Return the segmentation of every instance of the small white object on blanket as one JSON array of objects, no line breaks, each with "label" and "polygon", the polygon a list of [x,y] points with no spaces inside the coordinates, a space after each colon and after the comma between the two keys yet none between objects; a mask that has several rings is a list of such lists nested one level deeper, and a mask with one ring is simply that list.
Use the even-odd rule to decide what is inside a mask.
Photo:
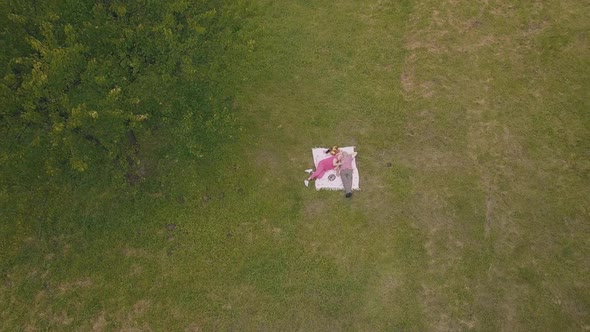
[{"label": "small white object on blanket", "polygon": [[[336,170],[330,170],[323,175],[321,179],[316,179],[315,184],[316,190],[324,189],[333,190],[344,190],[343,184],[340,177],[336,175]],[[329,149],[327,148],[313,148],[312,152],[314,164],[317,168],[318,163],[322,160],[330,157],[330,154],[325,152]],[[356,164],[356,158],[354,158],[352,163],[353,169],[353,173],[352,190],[359,190],[359,173]],[[339,147],[340,151],[345,151],[349,153],[355,152],[355,146],[350,146],[348,147]],[[334,175],[335,179],[333,181],[329,181],[330,175]]]}]

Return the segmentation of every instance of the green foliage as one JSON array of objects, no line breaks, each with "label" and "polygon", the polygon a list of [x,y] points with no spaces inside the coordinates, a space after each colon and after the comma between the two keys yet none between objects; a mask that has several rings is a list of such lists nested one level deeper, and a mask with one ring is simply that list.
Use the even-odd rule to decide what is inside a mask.
[{"label": "green foliage", "polygon": [[120,1],[53,1],[26,3],[11,1],[1,4],[7,9],[1,19],[4,48],[2,59],[0,93],[5,105],[0,114],[2,136],[8,138],[3,148],[10,150],[4,157],[16,159],[33,155],[45,172],[51,175],[70,169],[80,172],[107,168],[124,169],[135,163],[139,140],[149,135],[156,135],[161,143],[178,145],[195,157],[226,136],[231,123],[232,99],[239,67],[252,46],[244,21],[250,13],[247,2],[203,1],[177,1],[164,2],[140,1],[131,3]]}]

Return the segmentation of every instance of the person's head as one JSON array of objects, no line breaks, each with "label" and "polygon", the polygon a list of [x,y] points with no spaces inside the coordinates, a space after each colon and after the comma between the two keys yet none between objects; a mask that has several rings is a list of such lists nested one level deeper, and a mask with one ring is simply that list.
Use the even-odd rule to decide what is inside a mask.
[{"label": "person's head", "polygon": [[330,153],[331,155],[335,155],[339,153],[339,147],[335,145],[336,146],[333,146],[329,149],[325,152],[327,153]]}]

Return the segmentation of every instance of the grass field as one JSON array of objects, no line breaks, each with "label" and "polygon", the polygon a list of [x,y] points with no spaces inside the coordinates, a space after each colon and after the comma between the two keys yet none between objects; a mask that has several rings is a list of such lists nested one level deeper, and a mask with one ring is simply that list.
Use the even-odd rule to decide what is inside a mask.
[{"label": "grass field", "polygon": [[[590,124],[588,95],[590,91],[589,7],[581,1],[470,1],[351,1],[261,1],[255,23],[261,31],[250,76],[235,78],[244,82],[236,100],[238,128],[234,140],[215,155],[196,160],[162,152],[155,143],[144,145],[143,154],[160,157],[145,161],[149,176],[140,187],[109,186],[105,179],[75,178],[63,183],[0,190],[3,215],[1,229],[0,331],[226,331],[385,331],[414,330],[589,331],[590,327]],[[356,145],[362,190],[346,200],[342,192],[319,192],[303,186],[304,170],[311,166],[311,146]]]}]

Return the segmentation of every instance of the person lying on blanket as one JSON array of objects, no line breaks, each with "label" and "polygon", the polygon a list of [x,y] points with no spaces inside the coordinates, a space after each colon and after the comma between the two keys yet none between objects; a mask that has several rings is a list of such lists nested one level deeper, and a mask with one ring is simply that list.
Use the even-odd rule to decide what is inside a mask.
[{"label": "person lying on blanket", "polygon": [[337,146],[335,146],[325,152],[330,154],[331,156],[320,161],[318,164],[315,172],[311,169],[306,170],[307,173],[310,173],[310,176],[303,182],[307,188],[309,185],[309,181],[317,179],[321,179],[326,172],[330,170],[334,169],[341,164],[340,160],[342,156]]},{"label": "person lying on blanket", "polygon": [[352,163],[358,152],[349,153],[345,151],[341,151],[341,158],[340,162],[341,164],[336,170],[337,173],[341,178],[345,192],[345,197],[350,198],[352,195],[353,170]]}]

